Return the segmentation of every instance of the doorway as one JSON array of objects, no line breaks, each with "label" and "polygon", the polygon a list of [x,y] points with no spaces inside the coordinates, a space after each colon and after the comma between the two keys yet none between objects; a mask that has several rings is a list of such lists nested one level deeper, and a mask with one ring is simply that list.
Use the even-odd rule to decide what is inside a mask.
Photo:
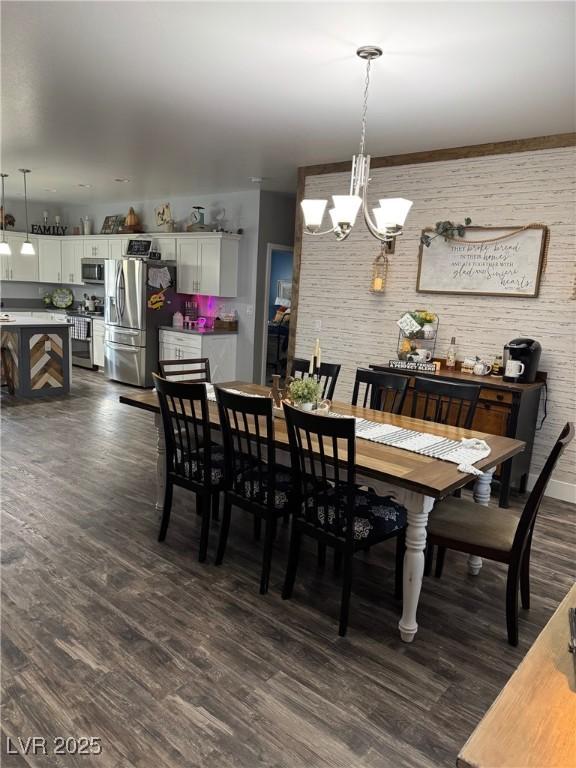
[{"label": "doorway", "polygon": [[264,307],[263,350],[262,358],[261,381],[264,385],[271,383],[273,374],[285,375],[288,348],[293,268],[293,247],[273,243],[269,243],[267,247]]}]

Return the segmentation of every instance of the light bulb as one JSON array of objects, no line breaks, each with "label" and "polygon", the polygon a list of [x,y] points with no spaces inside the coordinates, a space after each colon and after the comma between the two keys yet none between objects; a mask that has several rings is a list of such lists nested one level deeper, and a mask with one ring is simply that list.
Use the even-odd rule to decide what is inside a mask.
[{"label": "light bulb", "polygon": [[0,255],[5,255],[10,256],[11,254],[11,249],[9,243],[5,241],[1,241],[3,242],[0,242]]},{"label": "light bulb", "polygon": [[327,203],[327,200],[315,199],[306,199],[301,201],[301,206],[304,217],[305,226],[310,229],[319,229],[321,225]]},{"label": "light bulb", "polygon": [[379,200],[380,207],[372,209],[377,223],[378,230],[382,232],[395,227],[402,227],[405,221],[409,211],[412,206],[413,202],[403,198],[390,198]]},{"label": "light bulb", "polygon": [[20,252],[21,256],[22,255],[32,256],[35,255],[35,251],[34,247],[31,242],[27,241],[25,241],[22,245]]},{"label": "light bulb", "polygon": [[334,209],[334,216],[339,225],[346,225],[350,227],[354,225],[362,200],[360,196],[356,195],[333,195]]}]

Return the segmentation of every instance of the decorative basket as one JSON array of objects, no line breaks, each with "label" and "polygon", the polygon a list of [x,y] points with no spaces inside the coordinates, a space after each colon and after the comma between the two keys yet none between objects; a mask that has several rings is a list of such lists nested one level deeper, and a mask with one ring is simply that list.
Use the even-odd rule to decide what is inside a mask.
[{"label": "decorative basket", "polygon": [[214,327],[213,325],[214,330],[237,331],[238,329],[238,320],[230,321],[226,321],[219,318],[215,318],[214,321]]}]

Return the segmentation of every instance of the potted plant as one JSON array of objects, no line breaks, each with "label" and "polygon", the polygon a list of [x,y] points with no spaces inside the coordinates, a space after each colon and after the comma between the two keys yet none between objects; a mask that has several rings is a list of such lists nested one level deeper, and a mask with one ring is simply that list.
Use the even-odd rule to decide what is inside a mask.
[{"label": "potted plant", "polygon": [[311,411],[321,395],[321,385],[315,378],[309,377],[293,380],[289,386],[289,394],[294,405],[303,410]]}]

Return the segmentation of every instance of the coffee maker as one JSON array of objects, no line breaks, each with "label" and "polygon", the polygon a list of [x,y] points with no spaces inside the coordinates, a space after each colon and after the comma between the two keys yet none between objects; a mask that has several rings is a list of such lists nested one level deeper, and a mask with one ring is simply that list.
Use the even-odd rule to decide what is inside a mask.
[{"label": "coffee maker", "polygon": [[[539,342],[528,338],[516,338],[507,343],[504,348],[504,372],[503,381],[522,383],[531,383],[535,381],[541,354],[541,346]],[[521,365],[514,364],[508,365],[508,361],[515,361]]]}]

